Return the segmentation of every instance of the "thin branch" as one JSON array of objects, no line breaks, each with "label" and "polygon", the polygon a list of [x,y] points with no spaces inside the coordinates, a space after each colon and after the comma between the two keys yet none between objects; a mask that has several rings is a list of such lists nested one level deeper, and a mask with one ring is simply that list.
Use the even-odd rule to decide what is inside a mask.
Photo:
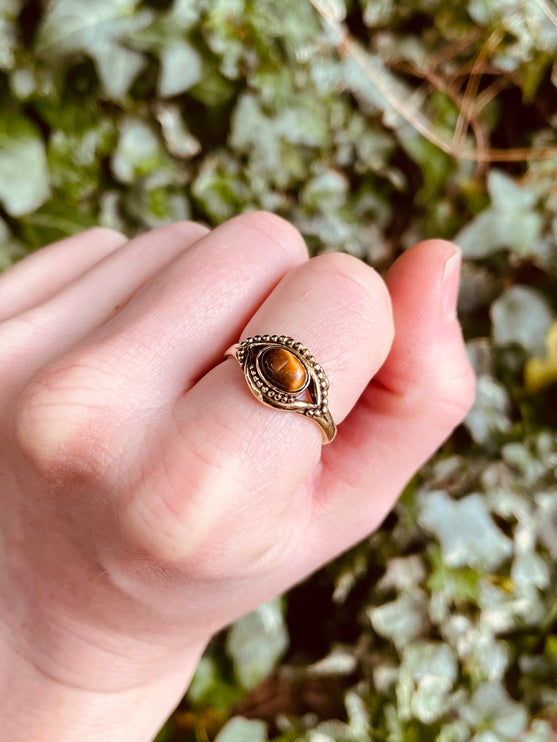
[{"label": "thin branch", "polygon": [[498,77],[486,88],[481,92],[480,92],[475,101],[475,111],[477,115],[504,89],[509,85],[508,81],[503,77]]},{"label": "thin branch", "polygon": [[502,149],[488,149],[482,151],[481,146],[476,149],[471,149],[461,144],[448,141],[436,133],[430,120],[414,107],[408,107],[406,102],[398,97],[385,83],[377,72],[371,67],[361,46],[352,38],[344,25],[338,19],[338,14],[334,13],[326,0],[310,0],[313,6],[334,33],[335,45],[341,57],[349,56],[356,63],[368,79],[382,95],[394,110],[421,135],[444,152],[457,159],[479,162],[515,162],[546,159],[557,156],[557,147],[552,146],[542,147]]},{"label": "thin branch", "polygon": [[466,128],[471,127],[477,142],[479,164],[486,164],[480,154],[488,151],[489,149],[487,136],[477,116],[477,112],[475,109],[463,110],[463,97],[445,80],[432,70],[428,69],[424,70],[419,70],[415,67],[411,67],[411,73],[417,76],[421,76],[429,82],[433,88],[443,93],[451,98],[466,120]]},{"label": "thin branch", "polygon": [[461,146],[467,127],[466,123],[470,121],[470,113],[474,106],[475,100],[478,93],[481,76],[481,70],[486,60],[490,56],[501,41],[502,35],[498,30],[492,33],[483,46],[474,62],[468,81],[462,101],[459,118],[458,118],[453,138],[453,143],[457,146]]},{"label": "thin branch", "polygon": [[537,3],[548,17],[555,27],[557,27],[557,9],[547,0],[536,0]]}]

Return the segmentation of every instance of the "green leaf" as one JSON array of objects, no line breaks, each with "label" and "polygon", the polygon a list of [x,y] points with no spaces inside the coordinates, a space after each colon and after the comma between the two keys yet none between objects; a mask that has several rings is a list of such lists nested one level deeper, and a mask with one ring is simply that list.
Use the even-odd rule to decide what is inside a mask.
[{"label": "green leaf", "polygon": [[66,203],[61,199],[54,199],[48,201],[38,209],[20,219],[21,238],[26,242],[35,247],[41,247],[45,244],[61,239],[97,225],[92,209],[91,203],[85,200],[80,203]]},{"label": "green leaf", "polygon": [[212,221],[218,223],[242,211],[246,204],[250,202],[251,192],[238,162],[226,152],[220,151],[206,157],[192,186],[192,192],[199,205]]},{"label": "green leaf", "polygon": [[171,8],[164,19],[165,24],[182,33],[192,28],[198,21],[202,8],[202,4],[196,0],[174,0]]},{"label": "green leaf", "polygon": [[229,715],[228,711],[233,704],[238,702],[245,692],[238,684],[227,677],[217,660],[209,656],[203,656],[198,664],[186,695],[186,699],[189,705],[197,709],[209,708],[217,715]]},{"label": "green leaf", "polygon": [[280,598],[276,598],[253,611],[235,622],[228,634],[226,644],[227,652],[233,661],[235,674],[238,680],[244,688],[249,689],[255,686],[272,671],[284,653],[288,646],[289,639],[282,612],[282,602]]},{"label": "green leaf", "polygon": [[189,131],[178,107],[174,105],[161,103],[157,108],[157,118],[162,128],[163,135],[167,149],[174,156],[178,158],[190,158],[200,153],[201,147],[199,140],[195,137]]},{"label": "green leaf", "polygon": [[549,304],[542,293],[532,288],[525,286],[515,285],[506,290],[491,306],[492,331],[495,344],[500,347],[516,344],[522,347],[529,356],[545,356],[545,340],[549,329],[555,319]]},{"label": "green leaf", "polygon": [[480,374],[476,380],[476,389],[475,400],[464,421],[464,425],[469,431],[474,440],[490,449],[494,448],[499,437],[509,433],[512,427],[510,416],[510,398],[506,387],[488,374]]},{"label": "green leaf", "polygon": [[460,717],[479,732],[473,739],[478,741],[482,739],[482,730],[495,734],[494,740],[514,740],[524,731],[527,721],[527,714],[525,708],[512,700],[501,685],[492,683],[485,683],[476,689],[468,704],[462,706],[460,710]]},{"label": "green leaf", "polygon": [[116,177],[123,183],[131,183],[136,180],[156,171],[160,174],[161,170],[174,170],[172,162],[164,150],[161,142],[150,125],[145,120],[135,117],[125,117],[120,124],[120,135],[117,146],[112,158],[112,169]]},{"label": "green leaf", "polygon": [[429,589],[440,593],[451,601],[468,601],[474,603],[479,600],[479,575],[476,570],[465,567],[455,568],[447,565],[440,550],[436,547],[431,547],[430,554],[433,568],[427,582]]},{"label": "green leaf", "polygon": [[411,592],[406,592],[399,596],[396,600],[377,607],[370,607],[366,611],[376,632],[382,636],[392,640],[399,651],[424,632],[427,626],[427,601],[425,593],[419,589]]},{"label": "green leaf", "polygon": [[110,98],[119,99],[123,97],[145,63],[143,55],[129,48],[128,40],[136,30],[149,22],[151,16],[148,12],[134,13],[139,0],[97,0],[93,3],[88,0],[54,0],[48,7],[40,27],[37,39],[37,54],[47,60],[61,60],[70,54],[85,53],[95,61],[98,73],[106,95]]},{"label": "green leaf", "polygon": [[255,720],[248,720],[242,717],[234,717],[224,726],[213,742],[267,742],[267,726],[264,722]]},{"label": "green leaf", "polygon": [[373,28],[386,25],[393,17],[395,13],[395,4],[394,0],[363,0],[364,13],[363,14],[363,20],[366,26]]},{"label": "green leaf", "polygon": [[101,166],[101,159],[111,148],[115,139],[115,132],[111,121],[101,117],[97,124],[83,129],[74,122],[72,129],[59,128],[52,131],[48,142],[47,155],[52,186],[67,199],[77,202],[95,193],[102,175]]},{"label": "green leaf", "polygon": [[12,236],[6,224],[0,218],[0,272],[4,271],[25,255],[25,251],[22,245],[16,240]]},{"label": "green leaf", "polygon": [[340,172],[333,170],[328,170],[320,173],[307,181],[305,186],[301,194],[302,203],[310,210],[333,211],[344,205],[349,187],[349,183],[346,177]]},{"label": "green leaf", "polygon": [[209,6],[207,16],[203,23],[209,47],[219,58],[219,70],[226,78],[233,79],[239,76],[240,68],[240,63],[246,50],[242,38],[245,34],[246,0],[212,0]]},{"label": "green leaf", "polygon": [[15,53],[17,48],[18,41],[15,20],[21,8],[23,0],[4,0],[0,6],[0,70],[9,70],[14,68],[16,59]]},{"label": "green leaf", "polygon": [[160,56],[161,68],[158,84],[159,94],[163,97],[171,97],[184,92],[200,81],[202,74],[202,64],[200,54],[192,45],[185,41],[177,41],[163,48]]},{"label": "green leaf", "polygon": [[555,491],[539,492],[535,494],[535,501],[540,515],[537,519],[536,528],[540,542],[546,548],[553,559],[557,561],[557,493]]},{"label": "green leaf", "polygon": [[98,73],[105,92],[108,98],[119,100],[124,96],[139,73],[144,67],[145,61],[142,55],[124,47],[115,44],[96,42],[94,48],[90,52],[96,61]]},{"label": "green leaf", "polygon": [[458,667],[453,651],[448,645],[437,642],[417,642],[406,647],[403,654],[397,690],[399,712],[403,720],[415,718],[426,724],[432,723],[448,710],[448,695],[457,677]]},{"label": "green leaf", "polygon": [[50,189],[47,164],[44,145],[38,130],[27,117],[6,110],[0,118],[0,201],[11,216],[17,217],[31,212],[41,206],[49,196]]},{"label": "green leaf", "polygon": [[475,259],[487,257],[502,249],[512,249],[524,256],[536,255],[543,221],[541,214],[534,209],[539,196],[534,192],[515,183],[508,175],[493,169],[488,178],[488,188],[491,198],[492,205],[482,212],[457,234],[454,240],[461,248],[465,257]]},{"label": "green leaf", "polygon": [[425,493],[419,498],[420,506],[418,521],[421,527],[434,534],[440,542],[444,561],[449,567],[462,567],[466,566],[488,570],[494,569],[513,552],[512,541],[505,536],[496,526],[489,514],[484,497],[477,493],[471,494],[457,501],[453,500],[446,492],[438,490]]}]

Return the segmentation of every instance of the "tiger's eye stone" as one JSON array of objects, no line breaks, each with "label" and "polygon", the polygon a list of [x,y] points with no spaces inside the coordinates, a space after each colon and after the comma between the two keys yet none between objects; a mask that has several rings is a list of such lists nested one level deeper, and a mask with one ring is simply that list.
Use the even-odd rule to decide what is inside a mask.
[{"label": "tiger's eye stone", "polygon": [[268,381],[277,388],[285,392],[294,393],[303,389],[305,385],[307,377],[307,372],[303,365],[300,361],[294,354],[287,350],[279,347],[274,347],[264,350],[259,360],[260,367]]}]

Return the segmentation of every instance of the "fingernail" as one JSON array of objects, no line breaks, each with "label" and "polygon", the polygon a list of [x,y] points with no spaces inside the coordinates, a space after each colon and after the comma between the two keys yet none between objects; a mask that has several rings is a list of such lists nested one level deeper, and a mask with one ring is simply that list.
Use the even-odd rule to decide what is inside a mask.
[{"label": "fingernail", "polygon": [[459,290],[460,278],[461,252],[460,249],[447,259],[444,268],[441,291],[442,295],[442,307],[445,314],[449,317],[455,317],[456,313]]}]

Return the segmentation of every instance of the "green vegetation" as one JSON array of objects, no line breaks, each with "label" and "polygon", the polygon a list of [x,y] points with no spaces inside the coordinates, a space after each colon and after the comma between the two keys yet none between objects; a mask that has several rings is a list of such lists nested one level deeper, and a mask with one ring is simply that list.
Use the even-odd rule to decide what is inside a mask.
[{"label": "green vegetation", "polygon": [[465,423],[408,487],[395,511],[377,533],[283,598],[260,609],[214,641],[200,666],[187,700],[161,735],[161,740],[237,742],[465,742],[549,742],[557,727],[557,432],[557,178],[557,7],[549,0],[358,0],[188,0],[0,0],[0,269],[45,243],[99,223],[133,234],[176,219],[195,218],[214,225],[244,210],[263,207],[296,223],[313,251],[345,250],[384,270],[400,251],[421,238],[439,236],[457,240],[465,252],[460,313],[478,378],[478,398]]}]

